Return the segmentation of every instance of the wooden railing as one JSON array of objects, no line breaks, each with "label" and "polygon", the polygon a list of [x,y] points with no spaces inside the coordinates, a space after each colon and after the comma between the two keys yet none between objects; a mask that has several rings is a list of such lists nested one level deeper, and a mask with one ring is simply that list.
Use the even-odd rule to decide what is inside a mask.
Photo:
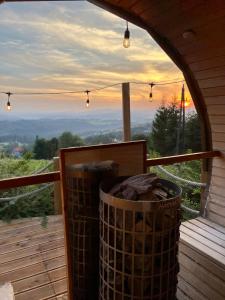
[{"label": "wooden railing", "polygon": [[0,190],[3,189],[7,189],[25,186],[33,185],[51,182],[59,181],[60,179],[60,172],[58,171],[55,172],[43,173],[42,174],[25,176],[20,177],[10,178],[0,180]]},{"label": "wooden railing", "polygon": [[147,159],[146,161],[146,165],[147,167],[161,165],[167,165],[177,163],[185,162],[194,160],[207,159],[207,158],[220,157],[221,155],[220,151],[208,151],[206,152],[200,152],[187,154],[179,155],[164,157],[157,158],[151,159]]},{"label": "wooden railing", "polygon": [[[58,171],[54,171],[56,172],[52,172],[35,175],[26,176],[13,178],[9,178],[0,180],[0,190],[5,189],[3,190],[24,186],[33,185],[51,182],[55,182],[60,180],[60,172]],[[203,159],[211,158],[216,157],[220,157],[221,153],[218,151],[210,151],[206,152],[201,152],[188,154],[165,157],[150,159],[146,159],[146,167],[154,166],[159,165],[165,165],[184,162],[187,161]]]}]

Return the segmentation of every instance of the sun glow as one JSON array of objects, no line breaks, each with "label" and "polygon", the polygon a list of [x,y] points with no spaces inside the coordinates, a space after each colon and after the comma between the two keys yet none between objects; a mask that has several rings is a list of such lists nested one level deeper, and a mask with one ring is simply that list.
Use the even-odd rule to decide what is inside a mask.
[{"label": "sun glow", "polygon": [[190,99],[186,99],[184,103],[185,108],[187,108],[191,106],[192,105],[192,101]]}]

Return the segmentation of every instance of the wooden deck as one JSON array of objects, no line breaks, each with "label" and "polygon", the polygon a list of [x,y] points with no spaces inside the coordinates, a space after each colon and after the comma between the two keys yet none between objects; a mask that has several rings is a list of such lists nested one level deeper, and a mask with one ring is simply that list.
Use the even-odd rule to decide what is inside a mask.
[{"label": "wooden deck", "polygon": [[41,218],[33,218],[20,220],[16,220],[8,224],[0,221],[0,283],[5,282],[11,282],[13,286],[15,295],[15,300],[38,300],[42,299],[67,300],[67,295],[65,259],[63,222],[61,216],[50,216],[46,228],[41,225]]}]

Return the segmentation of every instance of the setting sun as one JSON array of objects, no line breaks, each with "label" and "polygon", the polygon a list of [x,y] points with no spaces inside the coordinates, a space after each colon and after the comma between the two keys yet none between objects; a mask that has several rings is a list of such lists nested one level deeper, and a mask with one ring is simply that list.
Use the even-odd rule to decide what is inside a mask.
[{"label": "setting sun", "polygon": [[190,99],[186,99],[184,103],[184,105],[186,108],[191,106],[192,105],[192,101]]}]

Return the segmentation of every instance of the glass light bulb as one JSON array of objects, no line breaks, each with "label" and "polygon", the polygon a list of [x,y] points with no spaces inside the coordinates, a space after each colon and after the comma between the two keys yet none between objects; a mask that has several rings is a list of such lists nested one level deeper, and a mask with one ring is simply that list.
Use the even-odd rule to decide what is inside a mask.
[{"label": "glass light bulb", "polygon": [[130,39],[128,38],[124,38],[123,43],[124,48],[129,48],[130,46]]},{"label": "glass light bulb", "polygon": [[129,48],[130,46],[130,33],[128,28],[127,28],[124,33],[124,37],[123,44],[124,48]]},{"label": "glass light bulb", "polygon": [[10,102],[7,102],[7,110],[10,111],[11,110],[11,106]]},{"label": "glass light bulb", "polygon": [[88,108],[90,104],[89,98],[88,100],[87,98],[86,104],[86,108]]}]

